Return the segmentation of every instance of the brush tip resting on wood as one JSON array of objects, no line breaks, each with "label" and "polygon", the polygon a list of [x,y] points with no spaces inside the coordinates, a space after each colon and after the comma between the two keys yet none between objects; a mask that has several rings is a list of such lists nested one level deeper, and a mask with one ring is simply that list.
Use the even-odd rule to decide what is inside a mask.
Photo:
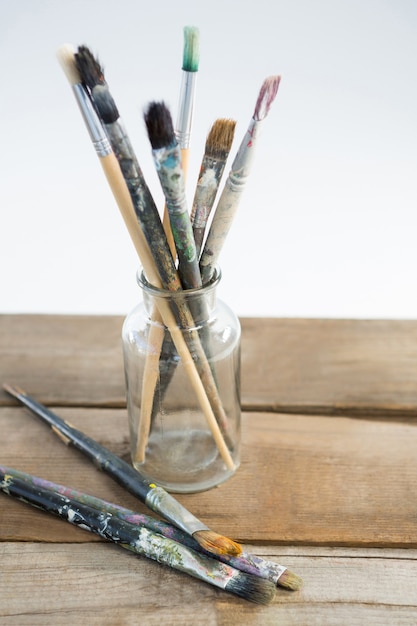
[{"label": "brush tip resting on wood", "polygon": [[271,581],[240,572],[235,576],[231,577],[224,589],[238,596],[255,603],[265,605],[270,604],[275,596],[276,590],[275,586]]},{"label": "brush tip resting on wood", "polygon": [[234,541],[211,530],[202,530],[194,533],[193,536],[200,545],[203,548],[209,552],[219,555],[224,555],[237,556],[242,553],[242,549],[240,545]]}]

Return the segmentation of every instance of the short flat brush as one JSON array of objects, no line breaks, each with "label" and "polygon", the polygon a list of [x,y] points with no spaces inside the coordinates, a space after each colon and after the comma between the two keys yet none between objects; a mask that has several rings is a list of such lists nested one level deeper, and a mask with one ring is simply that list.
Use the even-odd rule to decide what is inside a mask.
[{"label": "short flat brush", "polygon": [[227,554],[236,555],[242,552],[241,546],[233,541],[211,530],[193,515],[165,490],[150,482],[131,466],[111,452],[106,448],[65,421],[56,414],[31,397],[23,390],[5,383],[3,389],[29,409],[45,423],[49,425],[54,433],[67,444],[71,444],[92,461],[95,465],[108,474],[117,482],[151,509],[191,536],[206,550],[215,554]]},{"label": "short flat brush", "polygon": [[0,470],[0,490],[9,495],[46,512],[53,514],[76,526],[93,533],[134,553],[151,559],[192,576],[245,599],[261,604],[269,604],[274,597],[275,587],[271,581],[243,573],[213,558],[198,553],[182,544],[152,531],[145,527],[132,524],[108,512],[99,510],[85,503],[80,502],[39,484],[34,485],[20,479],[17,472],[10,468],[5,468],[5,472]]},{"label": "short flat brush", "polygon": [[233,120],[220,118],[214,122],[209,132],[206,140],[204,153],[200,168],[199,175],[191,211],[191,220],[196,248],[199,258],[202,246],[205,232],[208,221],[219,187],[226,163],[233,141],[236,122]]}]

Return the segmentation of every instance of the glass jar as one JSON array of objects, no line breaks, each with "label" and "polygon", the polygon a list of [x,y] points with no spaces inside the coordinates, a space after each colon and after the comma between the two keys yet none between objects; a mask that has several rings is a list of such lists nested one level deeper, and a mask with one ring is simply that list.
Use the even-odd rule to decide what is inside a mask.
[{"label": "glass jar", "polygon": [[138,272],[138,283],[142,293],[142,300],[125,319],[122,332],[127,404],[133,466],[146,478],[171,492],[195,492],[208,489],[223,482],[234,474],[240,463],[240,433],[241,429],[240,386],[240,324],[237,317],[226,304],[215,296],[221,275],[218,269],[209,283],[200,288],[174,292],[156,288],[148,283],[143,273]]}]

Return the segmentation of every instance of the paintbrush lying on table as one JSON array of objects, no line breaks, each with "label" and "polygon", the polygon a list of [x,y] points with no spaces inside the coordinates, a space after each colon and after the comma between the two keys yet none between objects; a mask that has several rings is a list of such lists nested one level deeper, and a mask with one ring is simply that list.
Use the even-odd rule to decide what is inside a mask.
[{"label": "paintbrush lying on table", "polygon": [[244,573],[211,557],[200,554],[180,543],[154,532],[143,525],[133,524],[114,515],[110,512],[101,510],[67,495],[62,495],[52,488],[41,484],[42,480],[27,476],[33,480],[22,480],[17,472],[10,468],[0,468],[0,490],[9,495],[46,512],[56,515],[68,522],[100,536],[132,552],[162,563],[245,599],[260,604],[268,604],[274,599],[275,585],[267,579]]},{"label": "paintbrush lying on table", "polygon": [[54,433],[67,444],[71,444],[91,460],[99,468],[108,474],[117,482],[151,509],[191,536],[206,550],[215,554],[239,555],[242,550],[240,545],[230,539],[211,530],[193,515],[165,490],[150,482],[131,466],[94,440],[72,426],[46,407],[41,404],[20,389],[6,383],[2,385],[4,390],[29,409],[45,423],[49,425]]},{"label": "paintbrush lying on table", "polygon": [[120,506],[71,488],[27,474],[23,472],[0,465],[0,472],[19,480],[34,489],[38,487],[44,488],[83,504],[88,505],[104,513],[108,513],[136,526],[144,526],[149,530],[164,536],[198,552],[217,559],[240,571],[270,580],[276,585],[291,590],[298,590],[302,583],[301,578],[280,564],[263,559],[255,555],[242,552],[239,556],[219,555],[214,555],[206,551],[191,537],[172,525],[162,520],[157,519],[145,514],[140,514]]}]

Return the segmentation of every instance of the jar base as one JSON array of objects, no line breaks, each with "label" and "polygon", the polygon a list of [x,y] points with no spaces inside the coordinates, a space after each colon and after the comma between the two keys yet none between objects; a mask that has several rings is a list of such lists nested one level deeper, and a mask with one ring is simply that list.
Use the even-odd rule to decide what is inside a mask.
[{"label": "jar base", "polygon": [[201,430],[192,430],[185,438],[183,429],[159,435],[151,435],[148,444],[145,463],[136,463],[132,457],[132,464],[143,476],[172,493],[193,493],[206,490],[221,484],[234,475],[238,465],[238,461],[234,470],[227,469],[213,441],[211,433]]}]

